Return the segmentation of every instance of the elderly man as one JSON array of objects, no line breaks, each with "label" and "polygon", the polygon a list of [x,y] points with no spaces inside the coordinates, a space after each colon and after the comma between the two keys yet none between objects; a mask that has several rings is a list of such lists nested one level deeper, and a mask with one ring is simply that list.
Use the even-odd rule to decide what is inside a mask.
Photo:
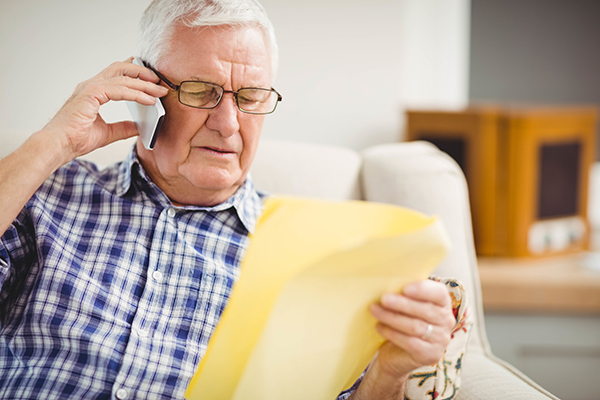
[{"label": "elderly man", "polygon": [[[251,233],[261,212],[263,195],[256,192],[247,174],[257,148],[265,115],[273,111],[281,98],[271,86],[277,63],[277,53],[272,27],[262,7],[254,1],[187,1],[155,0],[142,19],[142,41],[137,55],[147,62],[148,68],[132,64],[131,60],[115,63],[79,86],[51,122],[0,163],[0,330],[0,398],[101,398],[134,399],[181,398],[202,357],[231,291]],[[379,321],[378,331],[387,340],[361,380],[340,398],[366,399],[403,398],[405,382],[412,369],[435,362],[443,355],[455,322],[447,289],[440,283],[425,281],[408,285],[401,294],[388,294],[370,310]],[[153,151],[145,149],[139,140],[126,161],[102,170],[76,158],[111,142],[138,135],[133,122],[104,123],[97,110],[108,101],[128,100],[148,105],[161,100],[167,113]]]}]

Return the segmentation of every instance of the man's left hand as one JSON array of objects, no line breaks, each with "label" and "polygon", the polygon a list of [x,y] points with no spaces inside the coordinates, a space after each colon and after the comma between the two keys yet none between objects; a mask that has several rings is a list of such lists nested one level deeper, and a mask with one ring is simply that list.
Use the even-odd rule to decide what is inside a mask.
[{"label": "man's left hand", "polygon": [[387,293],[382,296],[380,302],[371,306],[370,311],[378,321],[377,330],[386,341],[378,352],[353,399],[390,398],[404,399],[404,389],[406,380],[412,371],[422,366],[434,364],[442,357],[450,341],[452,330],[457,322],[452,311],[452,301],[448,290],[444,284],[430,280],[426,280],[407,284],[401,294]]}]

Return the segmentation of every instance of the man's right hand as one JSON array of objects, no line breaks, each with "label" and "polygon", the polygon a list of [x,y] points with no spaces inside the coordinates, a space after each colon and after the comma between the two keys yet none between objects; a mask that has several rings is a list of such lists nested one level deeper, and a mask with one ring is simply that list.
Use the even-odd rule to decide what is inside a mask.
[{"label": "man's right hand", "polygon": [[168,89],[158,85],[160,79],[149,69],[133,64],[131,58],[123,62],[115,62],[94,77],[79,84],[72,95],[54,117],[41,132],[55,136],[58,140],[64,156],[64,163],[111,143],[123,139],[137,135],[138,133],[132,121],[124,121],[110,124],[106,123],[99,114],[100,106],[110,101],[128,100],[133,101],[146,105],[151,105],[159,100],[155,98],[164,96],[168,93]]},{"label": "man's right hand", "polygon": [[139,134],[133,122],[129,121],[106,124],[99,114],[100,106],[110,101],[126,100],[135,101],[145,105],[153,105],[157,99],[167,94],[168,89],[158,85],[160,79],[149,69],[133,64],[131,58],[123,62],[114,63],[94,77],[78,85],[74,93],[49,123],[41,130],[30,136],[21,147],[0,162],[0,235],[1,237],[36,190],[56,169],[74,159],[113,142]]}]

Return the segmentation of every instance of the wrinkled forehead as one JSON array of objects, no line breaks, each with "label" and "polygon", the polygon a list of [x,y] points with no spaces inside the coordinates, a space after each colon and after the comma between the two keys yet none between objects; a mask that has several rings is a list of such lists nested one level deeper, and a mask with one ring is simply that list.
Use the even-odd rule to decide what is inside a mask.
[{"label": "wrinkled forehead", "polygon": [[273,76],[273,62],[263,30],[254,26],[238,26],[222,25],[199,27],[189,27],[182,23],[178,23],[174,28],[167,45],[164,54],[157,67],[162,70],[169,70],[177,74],[177,79],[197,79],[206,78],[206,74],[221,74],[260,81],[264,84],[271,85]]}]

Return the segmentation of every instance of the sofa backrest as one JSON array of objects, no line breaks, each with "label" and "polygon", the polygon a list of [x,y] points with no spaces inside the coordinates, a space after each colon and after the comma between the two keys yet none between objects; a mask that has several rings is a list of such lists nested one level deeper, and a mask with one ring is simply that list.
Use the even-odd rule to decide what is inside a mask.
[{"label": "sofa backrest", "polygon": [[257,188],[268,193],[304,197],[308,197],[332,200],[357,200],[361,198],[360,183],[361,156],[358,152],[343,147],[302,143],[270,141],[263,140],[260,144],[254,161],[251,168],[251,175]]}]

